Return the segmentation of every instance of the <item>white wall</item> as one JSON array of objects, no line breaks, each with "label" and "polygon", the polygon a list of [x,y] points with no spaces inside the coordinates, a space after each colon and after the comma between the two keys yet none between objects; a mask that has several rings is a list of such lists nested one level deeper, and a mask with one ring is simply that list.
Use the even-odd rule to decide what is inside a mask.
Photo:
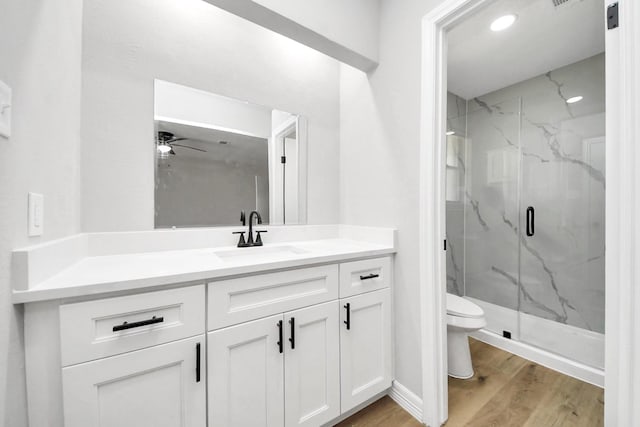
[{"label": "white wall", "polygon": [[83,141],[83,230],[88,231],[144,230],[153,228],[154,151],[153,118],[153,79],[157,78],[306,116],[309,124],[308,136],[309,142],[308,220],[310,224],[338,222],[339,66],[337,61],[288,39],[199,0],[86,0],[84,4],[82,129]]},{"label": "white wall", "polygon": [[[11,251],[16,248],[79,232],[80,86],[81,20],[82,0],[32,0],[28,1],[0,0],[0,79],[13,87],[13,134],[10,139],[0,138],[0,427],[27,427],[23,341],[22,308],[11,305],[11,282],[10,269]],[[44,236],[35,238],[27,238],[27,191],[44,193]]]},{"label": "white wall", "polygon": [[341,222],[349,224],[398,227],[398,253],[396,259],[394,299],[395,311],[395,337],[396,379],[417,395],[422,395],[420,325],[418,274],[420,260],[418,256],[418,222],[420,85],[421,55],[421,18],[440,2],[439,0],[382,0],[380,26],[380,63],[377,69],[368,75],[347,66],[341,66],[340,135],[340,155],[341,173],[340,192]]}]

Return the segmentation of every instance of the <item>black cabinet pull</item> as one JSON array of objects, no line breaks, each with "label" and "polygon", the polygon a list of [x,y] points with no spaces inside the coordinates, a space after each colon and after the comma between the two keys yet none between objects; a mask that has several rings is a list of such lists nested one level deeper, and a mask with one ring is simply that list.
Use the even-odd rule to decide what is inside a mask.
[{"label": "black cabinet pull", "polygon": [[279,348],[279,353],[283,353],[283,322],[281,319],[277,324],[279,331],[279,340],[277,343],[277,344]]},{"label": "black cabinet pull", "polygon": [[196,382],[200,382],[201,378],[201,344],[197,342],[196,347]]},{"label": "black cabinet pull", "polygon": [[360,280],[367,280],[377,278],[381,275],[378,274],[370,274],[365,276],[361,275],[359,276],[360,278]]},{"label": "black cabinet pull", "polygon": [[291,345],[291,349],[295,349],[295,318],[292,317],[289,321],[290,327],[290,332],[291,336],[289,339]]},{"label": "black cabinet pull", "polygon": [[130,323],[126,321],[121,324],[122,325],[117,325],[113,327],[113,332],[135,328],[163,322],[165,318],[161,317],[154,316],[150,319]]},{"label": "black cabinet pull", "polygon": [[534,236],[535,232],[535,212],[533,207],[529,206],[526,211],[526,232],[527,236]]},{"label": "black cabinet pull", "polygon": [[350,330],[351,323],[350,320],[350,303],[346,303],[344,306],[344,307],[346,310],[346,319],[343,323],[346,325],[346,329],[349,330]]}]

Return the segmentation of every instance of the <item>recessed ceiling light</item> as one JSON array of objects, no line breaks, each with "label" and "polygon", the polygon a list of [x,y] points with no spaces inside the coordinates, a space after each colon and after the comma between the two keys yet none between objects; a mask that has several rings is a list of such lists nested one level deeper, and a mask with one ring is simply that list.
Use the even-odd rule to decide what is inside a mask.
[{"label": "recessed ceiling light", "polygon": [[495,32],[502,31],[508,28],[513,25],[517,18],[515,14],[509,14],[500,17],[494,20],[490,25],[490,29]]},{"label": "recessed ceiling light", "polygon": [[569,104],[572,104],[581,101],[583,98],[583,96],[576,96],[568,99],[565,101]]},{"label": "recessed ceiling light", "polygon": [[455,131],[447,131],[446,134],[447,136],[452,135],[456,134],[455,133]]}]

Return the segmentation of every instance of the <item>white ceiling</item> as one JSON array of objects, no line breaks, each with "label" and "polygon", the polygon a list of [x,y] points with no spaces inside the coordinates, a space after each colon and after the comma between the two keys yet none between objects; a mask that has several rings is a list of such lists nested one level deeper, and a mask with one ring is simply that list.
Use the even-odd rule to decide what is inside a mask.
[{"label": "white ceiling", "polygon": [[[603,0],[571,0],[556,8],[551,0],[496,0],[448,32],[448,90],[466,99],[470,99],[542,74],[603,52],[605,24]],[[513,26],[501,32],[492,32],[489,27],[494,18],[513,12],[519,17]]]}]

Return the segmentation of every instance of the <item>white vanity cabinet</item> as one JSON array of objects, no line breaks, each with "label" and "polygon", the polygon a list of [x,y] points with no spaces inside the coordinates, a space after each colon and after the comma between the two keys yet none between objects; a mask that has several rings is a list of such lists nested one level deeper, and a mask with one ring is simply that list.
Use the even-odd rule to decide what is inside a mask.
[{"label": "white vanity cabinet", "polygon": [[60,309],[62,384],[65,427],[200,427],[206,425],[206,356],[204,285],[61,305]]},{"label": "white vanity cabinet", "polygon": [[208,304],[209,427],[244,426],[320,426],[333,420],[389,388],[392,380],[390,294],[391,261],[389,256],[253,276],[209,283]]},{"label": "white vanity cabinet", "polygon": [[210,283],[208,287],[208,331],[296,309],[337,299],[339,283],[339,266],[334,264],[249,276]]},{"label": "white vanity cabinet", "polygon": [[365,258],[333,259],[329,262],[222,276],[198,283],[172,284],[168,288],[134,292],[127,290],[114,297],[91,297],[89,293],[58,300],[29,303],[25,310],[26,363],[30,427],[312,427],[330,425],[392,386],[390,292],[392,269],[391,257],[386,255]]},{"label": "white vanity cabinet", "polygon": [[388,256],[381,258],[375,258],[342,263],[340,266],[340,298],[344,298],[389,287],[391,280],[391,260]]},{"label": "white vanity cabinet", "polygon": [[246,426],[318,426],[340,415],[340,377],[338,323],[338,301],[325,303],[210,332],[208,360],[209,370],[209,427]]},{"label": "white vanity cabinet", "polygon": [[319,426],[339,416],[340,412],[340,353],[338,328],[339,318],[339,305],[337,301],[317,305],[284,314],[284,324],[287,329],[285,347],[285,426]]},{"label": "white vanity cabinet", "polygon": [[206,375],[204,361],[205,335],[190,338],[73,366],[62,368],[65,427],[195,427],[204,426],[206,421],[206,400],[205,381]]},{"label": "white vanity cabinet", "polygon": [[383,289],[339,300],[342,307],[340,336],[341,374],[341,399],[342,413],[346,412],[377,394],[389,388],[392,380],[391,375],[392,369],[391,358],[392,354],[390,310],[390,289]]},{"label": "white vanity cabinet", "polygon": [[283,355],[279,350],[279,332],[282,326],[282,315],[277,315],[208,333],[208,342],[209,426],[280,426],[284,425],[283,400]]}]

